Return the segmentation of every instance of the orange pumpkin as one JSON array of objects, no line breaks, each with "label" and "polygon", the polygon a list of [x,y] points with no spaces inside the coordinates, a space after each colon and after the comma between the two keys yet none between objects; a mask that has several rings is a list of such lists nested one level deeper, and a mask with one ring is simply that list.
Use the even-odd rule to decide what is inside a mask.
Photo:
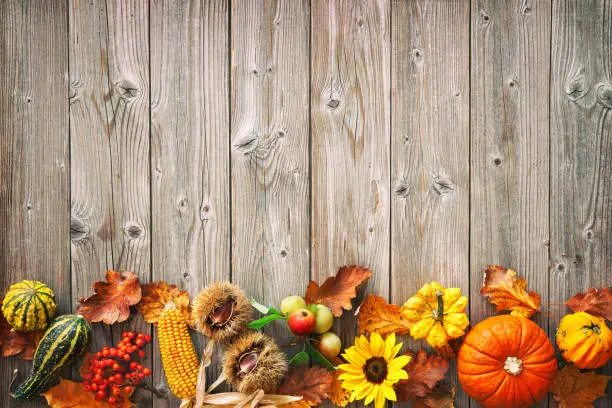
[{"label": "orange pumpkin", "polygon": [[500,315],[491,317],[479,323],[466,335],[458,356],[458,371],[459,379],[466,393],[485,407],[508,408],[528,408],[546,396],[550,388],[557,369],[554,349],[545,332],[529,319],[510,315]]},{"label": "orange pumpkin", "polygon": [[600,367],[606,364],[612,356],[612,331],[608,328],[604,319],[589,314],[585,312],[580,312],[567,315],[560,321],[556,336],[556,341],[560,351],[564,359],[575,364],[577,368],[586,369],[592,369]]}]

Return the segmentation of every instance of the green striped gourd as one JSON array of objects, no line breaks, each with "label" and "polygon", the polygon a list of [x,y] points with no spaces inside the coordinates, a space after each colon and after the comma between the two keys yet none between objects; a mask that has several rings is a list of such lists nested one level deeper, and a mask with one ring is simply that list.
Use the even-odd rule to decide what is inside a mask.
[{"label": "green striped gourd", "polygon": [[38,281],[24,280],[20,282],[12,285],[6,295],[2,305],[2,312],[7,321],[15,331],[26,332],[44,330],[55,316],[56,308],[54,293],[49,287]]},{"label": "green striped gourd", "polygon": [[86,350],[90,333],[90,327],[86,320],[80,315],[69,314],[60,316],[53,321],[44,334],[37,348],[34,356],[32,372],[26,380],[10,394],[18,401],[25,401],[30,400],[45,392],[57,382],[59,373],[63,367],[78,357]]}]

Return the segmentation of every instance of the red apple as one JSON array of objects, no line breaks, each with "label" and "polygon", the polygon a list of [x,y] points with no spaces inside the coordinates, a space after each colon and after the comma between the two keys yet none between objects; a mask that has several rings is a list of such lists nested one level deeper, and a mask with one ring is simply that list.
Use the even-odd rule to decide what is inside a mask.
[{"label": "red apple", "polygon": [[306,336],[310,334],[314,331],[316,324],[316,318],[314,313],[307,309],[298,309],[289,315],[287,323],[289,328],[291,332],[299,336]]}]

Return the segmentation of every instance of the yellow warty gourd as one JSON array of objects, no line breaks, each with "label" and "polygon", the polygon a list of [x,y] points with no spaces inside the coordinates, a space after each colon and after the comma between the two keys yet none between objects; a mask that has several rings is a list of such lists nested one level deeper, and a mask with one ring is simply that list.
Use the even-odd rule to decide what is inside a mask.
[{"label": "yellow warty gourd", "polygon": [[164,311],[158,321],[158,334],[163,367],[171,390],[176,396],[182,399],[187,399],[195,397],[198,373],[200,363],[188,330],[188,327],[182,315],[176,307],[172,306]]}]

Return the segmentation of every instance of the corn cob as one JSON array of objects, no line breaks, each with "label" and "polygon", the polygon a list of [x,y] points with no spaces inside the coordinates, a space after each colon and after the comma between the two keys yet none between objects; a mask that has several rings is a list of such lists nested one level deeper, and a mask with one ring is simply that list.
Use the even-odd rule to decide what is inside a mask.
[{"label": "corn cob", "polygon": [[198,373],[200,364],[184,318],[178,309],[173,305],[163,311],[158,321],[158,330],[159,340],[162,362],[171,391],[178,397],[182,399],[187,399],[195,397]]}]

